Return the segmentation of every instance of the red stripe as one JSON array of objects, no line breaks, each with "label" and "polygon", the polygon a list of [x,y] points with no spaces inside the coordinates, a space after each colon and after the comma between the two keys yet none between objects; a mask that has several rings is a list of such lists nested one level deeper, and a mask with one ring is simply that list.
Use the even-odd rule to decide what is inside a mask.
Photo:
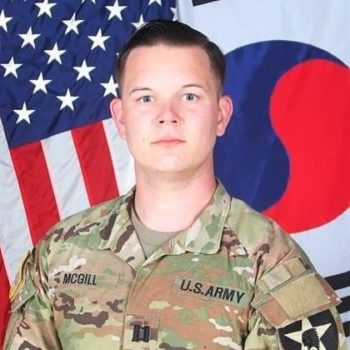
[{"label": "red stripe", "polygon": [[99,122],[94,124],[72,130],[73,139],[82,171],[87,192],[89,200],[91,205],[95,205],[104,201],[118,196],[118,190],[111,157],[102,122]]},{"label": "red stripe", "polygon": [[3,347],[3,342],[7,325],[9,313],[9,301],[8,297],[9,291],[9,284],[7,276],[2,257],[1,252],[0,253],[0,307],[0,349],[4,348]]},{"label": "red stripe", "polygon": [[39,141],[33,143],[24,145],[10,151],[21,193],[24,206],[33,243],[36,244],[47,231],[53,225],[60,219],[48,171],[41,144]]}]

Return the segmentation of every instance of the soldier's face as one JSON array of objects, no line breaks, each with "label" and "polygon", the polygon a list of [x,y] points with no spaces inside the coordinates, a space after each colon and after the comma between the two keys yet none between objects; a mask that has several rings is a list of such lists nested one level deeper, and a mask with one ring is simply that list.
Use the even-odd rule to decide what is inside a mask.
[{"label": "soldier's face", "polygon": [[122,98],[113,100],[111,104],[111,110],[120,135],[127,140],[131,152],[135,160],[136,172],[143,171],[152,173],[190,176],[199,171],[206,171],[213,168],[212,154],[216,137],[223,135],[232,113],[232,104],[229,96],[220,96],[217,79],[211,69],[209,59],[204,50],[197,46],[183,47],[177,47],[159,44],[151,47],[139,47],[131,51],[126,63],[123,81],[123,91]]}]

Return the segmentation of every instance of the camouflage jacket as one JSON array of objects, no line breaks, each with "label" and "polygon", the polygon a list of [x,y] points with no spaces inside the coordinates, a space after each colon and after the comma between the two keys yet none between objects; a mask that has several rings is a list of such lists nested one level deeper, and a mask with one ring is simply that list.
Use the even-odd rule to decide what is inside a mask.
[{"label": "camouflage jacket", "polygon": [[92,208],[58,223],[27,257],[20,270],[18,280],[13,290],[11,316],[5,342],[5,349],[178,349],[312,349],[345,349],[344,337],[341,322],[334,306],[340,301],[327,283],[317,274],[301,249],[271,220],[254,211],[241,201],[231,198],[220,183],[211,201],[189,229],[174,237],[146,259],[129,217],[133,193]]}]

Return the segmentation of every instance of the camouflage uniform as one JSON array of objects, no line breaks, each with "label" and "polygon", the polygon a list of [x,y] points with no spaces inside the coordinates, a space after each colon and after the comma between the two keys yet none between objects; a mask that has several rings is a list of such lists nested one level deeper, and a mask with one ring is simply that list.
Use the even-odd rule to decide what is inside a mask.
[{"label": "camouflage uniform", "polygon": [[[208,349],[282,349],[282,336],[288,338],[301,348],[301,341],[305,342],[305,332],[291,331],[283,336],[280,331],[302,319],[303,324],[309,325],[308,331],[318,330],[318,343],[321,337],[325,349],[346,349],[341,322],[334,306],[340,302],[334,292],[315,271],[302,251],[275,223],[254,211],[241,201],[230,198],[220,183],[211,201],[188,230],[177,235],[146,259],[130,220],[130,214],[133,192],[116,200],[110,201],[71,217],[57,224],[27,258],[22,267],[12,303],[12,315],[7,334],[6,349]],[[319,327],[310,326],[312,319],[307,317],[328,314],[328,323]],[[325,344],[326,334],[331,341],[331,346]]]}]

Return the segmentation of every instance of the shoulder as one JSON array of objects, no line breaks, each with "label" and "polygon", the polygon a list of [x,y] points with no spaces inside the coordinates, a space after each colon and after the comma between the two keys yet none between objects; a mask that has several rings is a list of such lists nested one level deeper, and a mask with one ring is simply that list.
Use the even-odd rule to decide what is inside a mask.
[{"label": "shoulder", "polygon": [[99,231],[108,224],[112,219],[124,214],[123,210],[127,203],[129,197],[126,195],[104,202],[66,218],[55,225],[50,229],[44,238],[44,240],[65,241],[72,239],[79,236],[86,236],[90,232],[95,232],[97,228]]},{"label": "shoulder", "polygon": [[229,213],[226,221],[228,228],[235,232],[240,242],[249,252],[258,254],[257,251],[260,250],[264,253],[271,253],[274,251],[278,251],[280,255],[287,254],[290,249],[300,249],[294,241],[275,221],[250,207],[247,203],[235,198],[231,198],[231,204]]},{"label": "shoulder", "polygon": [[98,224],[104,221],[106,217],[110,216],[114,211],[118,209],[123,201],[123,197],[119,197],[99,204],[75,214],[72,215],[64,219],[53,226],[47,235],[52,235],[54,231],[61,230],[65,231],[72,227],[82,226],[86,226],[90,224]]},{"label": "shoulder", "polygon": [[29,295],[27,289],[34,284],[37,285],[46,284],[49,275],[55,270],[58,265],[73,263],[72,259],[81,255],[85,249],[95,249],[104,241],[108,239],[111,233],[118,216],[124,216],[126,221],[128,217],[127,207],[132,194],[131,192],[126,195],[112,200],[107,201],[75,214],[68,217],[54,225],[26,256],[21,265],[11,291],[11,299],[14,300],[20,291]]},{"label": "shoulder", "polygon": [[111,234],[112,229],[118,217],[122,216],[128,219],[128,213],[127,209],[132,193],[102,203],[80,212],[66,218],[53,226],[36,246],[36,253],[41,261],[44,261],[44,265],[50,264],[58,254],[68,253],[73,249],[82,249],[90,247],[96,247],[104,241],[108,239]]},{"label": "shoulder", "polygon": [[231,207],[226,224],[236,235],[239,241],[246,251],[253,268],[256,283],[255,294],[251,305],[272,325],[277,328],[282,327],[304,318],[330,309],[339,303],[339,299],[324,279],[316,271],[305,253],[291,237],[273,220],[256,211],[243,202],[233,198],[231,202]]}]

